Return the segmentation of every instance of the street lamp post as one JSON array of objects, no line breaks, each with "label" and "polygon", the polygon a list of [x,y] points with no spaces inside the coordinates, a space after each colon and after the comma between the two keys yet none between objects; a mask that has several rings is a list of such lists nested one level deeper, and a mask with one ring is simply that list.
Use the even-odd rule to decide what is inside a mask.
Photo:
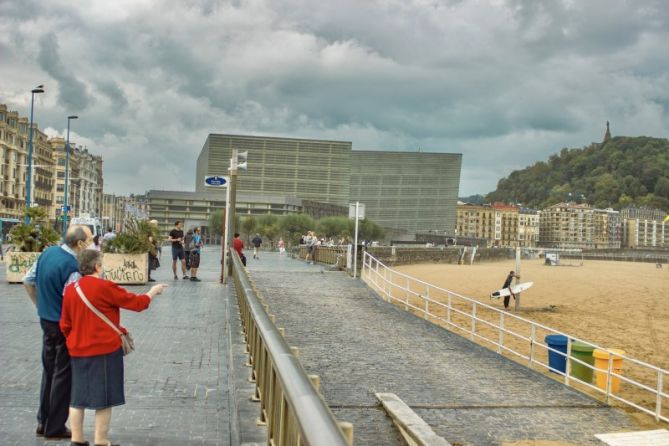
[{"label": "street lamp post", "polygon": [[[31,91],[31,105],[30,124],[29,133],[28,156],[28,165],[26,187],[26,207],[29,209],[31,205],[31,196],[32,168],[33,146],[33,121],[34,99],[34,94],[44,93],[43,85],[39,85],[39,86],[32,90]],[[28,224],[29,222],[29,217],[27,214],[25,218],[25,223]]]},{"label": "street lamp post", "polygon": [[63,218],[63,222],[62,235],[64,240],[66,233],[67,227],[68,197],[69,170],[69,158],[70,150],[69,145],[70,123],[71,119],[78,119],[78,116],[72,115],[67,117],[67,138],[65,148],[66,153],[65,170],[64,198],[63,208],[62,210]]}]

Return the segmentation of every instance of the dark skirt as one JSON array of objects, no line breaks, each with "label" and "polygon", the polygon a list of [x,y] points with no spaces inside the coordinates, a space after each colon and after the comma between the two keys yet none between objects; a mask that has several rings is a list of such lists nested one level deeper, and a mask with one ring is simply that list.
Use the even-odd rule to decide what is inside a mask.
[{"label": "dark skirt", "polygon": [[72,385],[70,407],[82,409],[102,409],[125,404],[124,393],[124,380],[123,353],[120,349],[112,353],[89,357],[71,357]]}]

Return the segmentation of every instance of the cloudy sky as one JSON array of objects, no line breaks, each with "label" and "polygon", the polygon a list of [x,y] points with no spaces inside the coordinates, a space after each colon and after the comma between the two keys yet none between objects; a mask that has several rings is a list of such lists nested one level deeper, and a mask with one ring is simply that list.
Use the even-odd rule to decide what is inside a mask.
[{"label": "cloudy sky", "polygon": [[63,135],[69,113],[81,116],[72,123],[71,140],[104,157],[106,192],[139,194],[149,189],[193,190],[196,159],[209,132],[348,140],[354,149],[416,150],[463,153],[460,195],[490,192],[500,178],[567,147],[580,147],[601,139],[608,119],[614,135],[667,137],[669,133],[669,9],[665,0],[487,0],[339,0],[330,2],[299,0],[156,0],[0,0],[0,102],[29,117],[31,88],[44,83],[47,92],[35,99],[35,121],[51,135]]}]

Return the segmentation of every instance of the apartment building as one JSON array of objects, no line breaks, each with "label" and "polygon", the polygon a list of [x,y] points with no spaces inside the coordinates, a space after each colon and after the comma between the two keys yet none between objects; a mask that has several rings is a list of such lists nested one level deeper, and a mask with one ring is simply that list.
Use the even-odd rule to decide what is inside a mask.
[{"label": "apartment building", "polygon": [[456,234],[458,238],[465,238],[485,239],[487,247],[492,246],[495,235],[495,210],[490,204],[481,205],[477,205],[460,202],[458,202],[456,210]]},{"label": "apartment building", "polygon": [[[18,111],[10,111],[5,104],[0,104],[0,217],[22,218],[26,202],[29,141],[29,118],[19,116]],[[51,148],[47,141],[47,136],[37,128],[37,124],[33,122],[33,161],[31,195],[31,203],[45,207],[50,215],[53,207],[54,161],[52,157]]]},{"label": "apartment building", "polygon": [[457,222],[456,226],[458,239],[470,238],[487,240],[487,246],[513,247],[522,246],[529,247],[536,246],[538,238],[538,215],[537,211],[526,209],[521,210],[519,206],[500,203],[476,205],[459,202],[457,208]]},{"label": "apartment building", "polygon": [[538,210],[521,207],[518,212],[518,246],[523,247],[536,247],[539,241],[540,221],[540,213]]},{"label": "apartment building", "polygon": [[594,239],[595,233],[594,211],[588,204],[578,204],[571,202],[568,203],[562,202],[549,207],[541,211],[540,216],[540,225],[539,246],[543,247],[581,249],[591,249],[595,247]]},{"label": "apartment building", "polygon": [[[20,218],[23,214],[26,202],[29,141],[29,118],[21,117],[17,111],[8,110],[6,104],[0,104],[0,217]],[[64,139],[57,137],[49,139],[46,134],[39,129],[37,124],[33,122],[33,150],[31,192],[31,203],[46,208],[50,221],[62,221],[62,210],[64,203],[66,154]],[[93,215],[100,215],[102,198],[102,158],[92,154],[85,148],[75,146],[71,143],[68,201],[71,216],[87,213]]]},{"label": "apartment building", "polygon": [[[63,208],[65,204],[65,184],[67,155],[65,150],[66,142],[64,138],[56,137],[49,140],[53,150],[53,156],[56,162],[56,180],[54,186],[54,205],[55,219],[60,222],[63,217]],[[80,215],[81,193],[79,176],[80,172],[79,154],[80,152],[72,149],[73,145],[70,142],[70,150],[67,194],[68,196],[67,204],[70,209],[69,214],[70,219],[75,216]]]},{"label": "apartment building", "polygon": [[492,206],[495,212],[494,216],[495,220],[493,243],[493,246],[518,247],[519,210],[519,206],[500,203],[494,203]]},{"label": "apartment building", "polygon": [[74,157],[70,158],[76,160],[78,167],[77,171],[78,177],[71,176],[69,180],[77,182],[79,190],[77,208],[79,212],[75,215],[86,214],[94,216],[99,216],[101,212],[102,176],[102,160],[100,156],[94,155],[85,148],[80,147],[73,148]]},{"label": "apartment building", "polygon": [[622,228],[620,212],[610,209],[593,209],[594,239],[594,245],[595,249],[613,249],[621,247],[622,235]]},{"label": "apartment building", "polygon": [[629,219],[625,221],[627,239],[624,240],[625,247],[632,248],[669,248],[669,223],[662,220],[653,220]]},{"label": "apartment building", "polygon": [[663,246],[661,241],[664,228],[664,220],[668,213],[663,210],[643,207],[631,206],[621,209],[620,214],[622,231],[621,238],[623,247],[635,248],[650,247],[658,247]]}]

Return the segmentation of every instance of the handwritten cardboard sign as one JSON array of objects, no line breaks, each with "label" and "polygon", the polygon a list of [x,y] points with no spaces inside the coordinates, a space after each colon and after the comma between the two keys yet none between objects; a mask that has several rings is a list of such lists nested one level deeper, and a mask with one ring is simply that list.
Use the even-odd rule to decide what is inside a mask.
[{"label": "handwritten cardboard sign", "polygon": [[148,280],[148,254],[119,254],[105,253],[103,256],[103,267],[105,278],[119,284],[145,284]]},{"label": "handwritten cardboard sign", "polygon": [[37,260],[40,254],[37,252],[11,252],[11,251],[5,254],[6,272],[6,281],[12,283],[19,283],[23,281],[23,278],[27,272]]}]

